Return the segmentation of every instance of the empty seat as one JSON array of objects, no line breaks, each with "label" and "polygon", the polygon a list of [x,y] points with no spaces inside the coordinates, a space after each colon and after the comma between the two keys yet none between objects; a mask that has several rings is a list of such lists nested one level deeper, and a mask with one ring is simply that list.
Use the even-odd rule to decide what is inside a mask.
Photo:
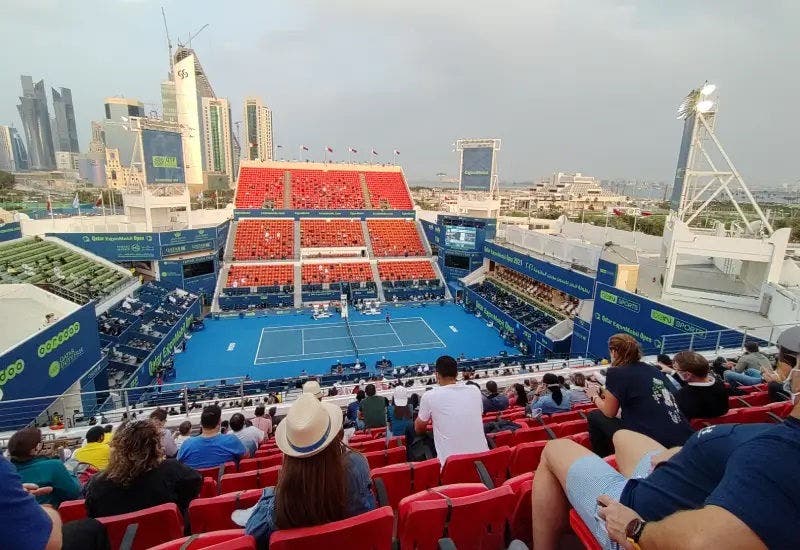
[{"label": "empty seat", "polygon": [[549,425],[556,437],[564,437],[586,431],[588,430],[588,422],[584,418],[579,420],[576,420],[564,422],[557,424]]},{"label": "empty seat", "polygon": [[246,209],[277,208],[288,208],[290,205],[283,205],[285,171],[282,169],[250,167],[240,167],[235,199],[235,207]]},{"label": "empty seat", "polygon": [[542,453],[547,442],[545,441],[536,441],[532,442],[520,443],[512,449],[509,466],[509,471],[511,476],[517,476],[529,472],[535,471],[538,467]]},{"label": "empty seat", "polygon": [[86,518],[87,516],[87,511],[85,507],[85,501],[82,499],[78,500],[63,501],[59,506],[58,512],[63,523]]},{"label": "empty seat", "polygon": [[363,453],[371,452],[373,451],[382,450],[386,448],[386,443],[385,439],[381,438],[382,439],[371,439],[366,441],[354,442],[351,441],[349,445],[352,449],[357,450]]},{"label": "empty seat", "polygon": [[571,411],[542,416],[541,418],[544,423],[549,425],[550,424],[559,423],[583,419],[584,417],[579,409]]},{"label": "empty seat", "polygon": [[270,260],[291,259],[294,255],[294,221],[281,219],[240,219],[236,225],[236,231],[233,246],[233,257],[234,261],[253,260]]},{"label": "empty seat", "polygon": [[256,542],[253,537],[245,534],[243,529],[231,529],[192,535],[189,537],[184,537],[156,546],[149,550],[198,550],[202,549],[209,550],[256,550]]},{"label": "empty seat", "polygon": [[424,260],[417,260],[415,261],[379,261],[377,265],[381,281],[388,281],[392,282],[399,281],[426,280],[438,279],[430,261]]},{"label": "empty seat", "polygon": [[184,528],[183,519],[176,504],[172,503],[167,503],[135,512],[113,516],[97,518],[97,520],[105,526],[113,550],[119,548],[129,526],[136,524],[136,531],[131,550],[144,550],[163,543],[182,537]]},{"label": "empty seat", "polygon": [[304,219],[300,221],[301,247],[361,247],[365,245],[364,236],[360,220],[355,219]]},{"label": "empty seat", "polygon": [[503,485],[508,486],[513,490],[517,500],[512,514],[509,519],[509,523],[511,534],[511,538],[520,540],[526,544],[529,548],[533,548],[532,541],[532,495],[534,475],[532,471],[524,474],[513,477],[506,481]]},{"label": "empty seat", "polygon": [[270,550],[317,550],[321,548],[363,548],[373,550],[392,550],[392,535],[394,519],[391,507],[385,506],[357,516],[320,526],[275,531],[270,538]]},{"label": "empty seat", "polygon": [[[240,460],[238,470],[239,473],[268,468],[281,465],[283,460],[283,452],[279,452],[263,457],[256,456],[253,458]],[[257,456],[258,451],[256,453]]]},{"label": "empty seat", "polygon": [[373,253],[376,257],[385,257],[424,256],[426,253],[419,235],[415,221],[406,219],[369,219],[367,222]]},{"label": "empty seat", "polygon": [[245,491],[233,492],[209,498],[196,498],[189,504],[188,515],[192,533],[201,533],[225,529],[233,529],[237,527],[231,520],[231,515],[234,510],[248,508],[254,505],[259,499],[262,493],[262,489],[252,489]]},{"label": "empty seat", "polygon": [[256,470],[242,473],[235,473],[223,475],[220,481],[220,494],[251,489],[270,487],[276,485],[281,466],[275,466],[269,468]]},{"label": "empty seat", "polygon": [[400,209],[409,210],[413,208],[413,203],[408,188],[401,172],[388,172],[368,171],[364,174],[367,187],[369,191],[370,199],[373,208],[392,209]]},{"label": "empty seat", "polygon": [[382,504],[387,504],[396,510],[401,499],[422,490],[438,486],[440,482],[440,464],[438,459],[434,458],[425,461],[401,463],[378,468],[372,469],[371,474],[379,499],[383,500]]},{"label": "empty seat", "polygon": [[406,446],[402,446],[389,449],[373,451],[364,453],[364,457],[367,459],[370,469],[382,467],[403,462],[406,460]]},{"label": "empty seat", "polygon": [[360,209],[365,207],[364,196],[361,186],[358,172],[354,171],[314,169],[291,169],[291,192],[292,208],[297,209]]},{"label": "empty seat", "polygon": [[265,265],[234,265],[230,268],[225,286],[226,288],[293,285],[294,275],[294,266],[290,264],[267,264]]},{"label": "empty seat", "polygon": [[442,484],[466,483],[483,481],[480,476],[478,464],[482,464],[489,476],[495,487],[501,485],[508,477],[508,467],[511,454],[511,449],[505,445],[485,452],[456,455],[448,457],[442,469],[441,476]]},{"label": "empty seat", "polygon": [[369,263],[363,262],[342,262],[338,263],[304,263],[302,266],[302,284],[315,284],[345,282],[358,282],[373,281],[373,276]]},{"label": "empty seat", "polygon": [[515,445],[519,445],[521,443],[536,441],[546,441],[551,439],[550,433],[547,427],[543,426],[532,427],[519,429],[514,432],[514,441]]}]

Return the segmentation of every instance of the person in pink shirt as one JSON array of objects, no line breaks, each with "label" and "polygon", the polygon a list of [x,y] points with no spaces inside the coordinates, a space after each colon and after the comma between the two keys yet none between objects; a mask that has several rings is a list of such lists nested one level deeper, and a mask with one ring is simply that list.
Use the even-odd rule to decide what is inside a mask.
[{"label": "person in pink shirt", "polygon": [[251,421],[252,425],[262,431],[268,437],[272,433],[273,429],[271,417],[265,415],[265,407],[262,405],[256,407],[254,412],[255,416]]}]

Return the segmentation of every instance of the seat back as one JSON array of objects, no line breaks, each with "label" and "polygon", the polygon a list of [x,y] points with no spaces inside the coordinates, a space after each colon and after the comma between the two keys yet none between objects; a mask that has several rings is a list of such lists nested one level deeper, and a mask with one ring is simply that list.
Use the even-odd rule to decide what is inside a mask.
[{"label": "seat back", "polygon": [[580,419],[554,424],[550,426],[555,436],[559,438],[587,431],[588,429],[588,422],[584,419]]},{"label": "seat back", "polygon": [[59,505],[58,512],[63,523],[86,518],[87,516],[84,499],[64,501]]},{"label": "seat back", "polygon": [[546,426],[535,426],[533,427],[519,429],[514,432],[514,445],[518,445],[521,443],[537,441],[546,441],[550,439]]},{"label": "seat back", "polygon": [[576,511],[572,509],[569,514],[569,520],[571,528],[583,545],[586,550],[603,550],[602,546],[597,541],[588,526],[583,521]]},{"label": "seat back", "polygon": [[413,548],[419,550],[433,550],[438,548],[438,540],[443,537],[450,537],[457,548],[478,548],[482,550],[505,549],[505,533],[508,518],[512,515],[517,499],[511,487],[505,486],[481,491],[475,484],[463,484],[474,486],[473,493],[462,496],[451,496],[450,486],[445,486],[426,492],[425,498],[408,497],[401,502],[398,521],[398,537],[401,548]]},{"label": "seat back", "polygon": [[175,503],[167,503],[135,512],[113,516],[97,518],[106,528],[112,549],[119,548],[129,525],[137,524],[137,530],[130,550],[145,550],[157,545],[182,537],[184,533],[184,526],[183,519],[178,508]]},{"label": "seat back", "polygon": [[220,494],[274,486],[276,485],[281,468],[281,466],[274,466],[269,468],[240,473],[235,473],[223,475],[220,481]]},{"label": "seat back", "polygon": [[374,469],[371,472],[373,482],[376,486],[376,490],[381,491],[377,486],[382,486],[387,499],[387,504],[396,511],[401,500],[410,495],[423,490],[438,486],[440,482],[440,464],[438,459],[435,458],[420,462],[411,462],[400,464],[396,464]]},{"label": "seat back", "polygon": [[407,454],[405,446],[362,453],[367,460],[370,468],[371,469],[378,468],[393,464],[397,464],[405,461]]},{"label": "seat back", "polygon": [[205,498],[214,496],[218,494],[218,488],[217,481],[209,477],[204,477],[202,483],[201,490],[198,497]]},{"label": "seat back", "polygon": [[511,450],[507,445],[483,452],[449,456],[442,469],[441,476],[441,482],[445,485],[459,483],[481,482],[481,479],[475,462],[480,462],[485,467],[495,486],[501,485],[508,477],[508,467],[511,454]]},{"label": "seat back", "polygon": [[533,548],[532,541],[532,496],[534,473],[530,472],[511,478],[502,485],[511,487],[516,497],[516,503],[512,514],[509,521],[511,533],[511,538],[520,540],[526,544],[529,548]]},{"label": "seat back", "polygon": [[208,550],[256,550],[256,543],[254,538],[245,534],[243,529],[230,529],[220,531],[197,534],[188,537],[184,537],[164,543],[150,549],[151,550],[197,550],[201,549]]},{"label": "seat back", "polygon": [[237,527],[231,519],[231,515],[235,510],[248,508],[256,504],[262,494],[262,489],[251,489],[251,490],[229,493],[209,498],[196,498],[189,504],[188,515],[192,533],[202,533],[226,529],[233,529]]},{"label": "seat back", "polygon": [[203,478],[208,477],[218,482],[220,478],[224,474],[236,472],[236,464],[233,462],[227,462],[223,465],[206,468],[195,468]]},{"label": "seat back", "polygon": [[589,450],[593,450],[591,444],[590,434],[586,431],[578,433],[572,434],[565,437],[576,442]]},{"label": "seat back", "polygon": [[317,550],[321,548],[361,548],[373,550],[392,550],[392,535],[394,519],[391,507],[386,506],[349,518],[320,526],[281,530],[274,532],[270,539],[270,550]]},{"label": "seat back", "polygon": [[505,446],[503,445],[509,446],[513,445],[514,433],[510,430],[503,430],[505,431],[496,432],[487,434],[487,437],[493,441],[496,447]]},{"label": "seat back", "polygon": [[381,438],[379,439],[370,439],[370,440],[353,443],[351,442],[349,446],[353,449],[362,452],[368,452],[381,450],[386,448],[386,443],[385,439]]},{"label": "seat back", "polygon": [[584,418],[580,410],[573,410],[571,411],[556,413],[541,417],[542,421],[546,424],[552,424],[566,422],[575,420],[579,420]]},{"label": "seat back", "polygon": [[534,441],[536,442],[521,443],[513,448],[509,466],[509,472],[511,476],[517,476],[528,472],[532,472],[536,470],[539,464],[543,450],[547,442],[545,441]]},{"label": "seat back", "polygon": [[283,460],[283,453],[279,453],[264,457],[255,456],[254,458],[244,459],[240,461],[238,471],[239,473],[268,468],[281,465]]}]

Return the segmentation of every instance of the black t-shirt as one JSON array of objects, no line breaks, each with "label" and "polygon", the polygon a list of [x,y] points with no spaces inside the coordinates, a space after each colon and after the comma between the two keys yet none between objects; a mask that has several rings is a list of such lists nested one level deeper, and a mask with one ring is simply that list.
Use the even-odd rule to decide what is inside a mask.
[{"label": "black t-shirt", "polygon": [[685,384],[677,393],[676,398],[679,408],[686,418],[690,420],[696,418],[710,418],[723,415],[728,412],[729,407],[728,402],[728,395],[723,383],[720,379],[715,378],[713,385],[699,385]]},{"label": "black t-shirt", "polygon": [[85,504],[89,517],[100,517],[128,513],[170,502],[176,503],[183,513],[187,510],[191,500],[199,494],[202,483],[202,477],[197,471],[172,459],[168,459],[155,468],[143,474],[128,487],[124,487],[107,479],[103,473],[98,474],[91,479],[87,486]]},{"label": "black t-shirt", "polygon": [[681,446],[692,433],[690,426],[678,407],[674,395],[676,388],[658,368],[643,362],[639,362],[631,365],[609,368],[606,377],[606,387],[620,402],[622,427],[647,435],[666,447]]}]

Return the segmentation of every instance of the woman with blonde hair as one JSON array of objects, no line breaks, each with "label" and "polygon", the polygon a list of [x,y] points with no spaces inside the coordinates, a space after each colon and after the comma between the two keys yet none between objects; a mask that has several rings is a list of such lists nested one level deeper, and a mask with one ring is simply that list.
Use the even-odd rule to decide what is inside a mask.
[{"label": "woman with blonde hair", "polygon": [[606,456],[613,453],[612,436],[618,430],[623,428],[645,434],[667,448],[682,445],[693,432],[678,406],[675,397],[676,387],[659,368],[641,361],[641,353],[638,342],[628,334],[621,333],[611,336],[608,343],[611,360],[611,365],[606,374],[605,388],[588,387],[587,394],[598,409],[588,414],[589,432],[593,450],[600,456]]},{"label": "woman with blonde hair", "polygon": [[100,517],[132,512],[173,501],[185,513],[191,500],[199,495],[202,479],[199,473],[173,459],[165,459],[159,427],[149,420],[131,421],[118,428],[112,441],[109,465],[103,472],[94,476],[87,485],[85,504],[89,517]]}]

